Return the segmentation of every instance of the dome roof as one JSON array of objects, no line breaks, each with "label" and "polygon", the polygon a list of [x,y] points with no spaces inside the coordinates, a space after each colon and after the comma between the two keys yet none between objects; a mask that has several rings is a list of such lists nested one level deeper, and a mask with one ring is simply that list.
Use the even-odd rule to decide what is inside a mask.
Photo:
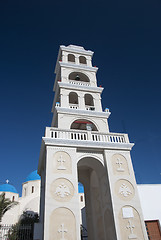
[{"label": "dome roof", "polygon": [[84,193],[84,188],[83,184],[79,182],[78,185],[78,192],[80,193]]},{"label": "dome roof", "polygon": [[40,176],[38,174],[36,169],[35,171],[31,172],[27,177],[24,182],[32,181],[37,180],[41,180]]},{"label": "dome roof", "polygon": [[16,189],[13,185],[9,184],[5,183],[7,184],[4,184],[0,185],[0,192],[7,192],[18,193]]}]

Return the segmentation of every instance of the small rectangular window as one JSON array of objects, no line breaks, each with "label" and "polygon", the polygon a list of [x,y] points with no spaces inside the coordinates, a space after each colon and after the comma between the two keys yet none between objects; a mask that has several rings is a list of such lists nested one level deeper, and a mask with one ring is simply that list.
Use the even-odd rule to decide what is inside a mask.
[{"label": "small rectangular window", "polygon": [[32,186],[32,193],[34,193],[34,186]]}]

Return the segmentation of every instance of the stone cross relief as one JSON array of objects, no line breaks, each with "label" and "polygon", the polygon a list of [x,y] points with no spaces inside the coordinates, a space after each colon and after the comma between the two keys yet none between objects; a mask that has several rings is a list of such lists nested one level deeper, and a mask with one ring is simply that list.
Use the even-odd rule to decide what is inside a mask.
[{"label": "stone cross relief", "polygon": [[61,235],[61,236],[60,240],[66,240],[65,236],[64,236],[66,232],[67,234],[67,229],[64,228],[64,223],[62,223],[60,229],[59,227],[58,231]]},{"label": "stone cross relief", "polygon": [[125,184],[121,184],[120,188],[119,189],[119,193],[123,195],[125,197],[126,197],[131,194],[132,194],[132,193],[129,187]]},{"label": "stone cross relief", "polygon": [[71,194],[69,189],[68,186],[67,186],[63,183],[59,185],[56,189],[55,194],[57,194],[57,196],[61,196],[59,197],[63,198]]},{"label": "stone cross relief", "polygon": [[64,164],[66,160],[64,159],[63,159],[62,155],[59,156],[61,157],[57,160],[60,164],[57,169],[60,170],[66,170],[66,166],[65,168]]},{"label": "stone cross relief", "polygon": [[120,172],[124,172],[125,171],[123,167],[122,168],[123,162],[119,159],[121,158],[117,158],[116,164],[118,165],[117,171]]},{"label": "stone cross relief", "polygon": [[135,224],[134,226],[129,218],[128,223],[129,224],[125,227],[128,229],[130,229],[130,235],[127,237],[130,239],[137,239],[137,236],[134,234],[133,229],[135,228]]}]

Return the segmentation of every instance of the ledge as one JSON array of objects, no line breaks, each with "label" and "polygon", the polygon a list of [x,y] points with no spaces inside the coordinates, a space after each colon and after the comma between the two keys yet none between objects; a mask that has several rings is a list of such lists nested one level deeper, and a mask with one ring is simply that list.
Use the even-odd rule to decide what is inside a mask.
[{"label": "ledge", "polygon": [[69,89],[75,89],[73,90],[78,89],[92,92],[101,93],[102,93],[102,92],[104,88],[100,87],[96,87],[81,85],[68,83],[58,82],[59,87],[61,87]]},{"label": "ledge", "polygon": [[77,69],[84,70],[92,72],[95,72],[96,73],[98,69],[97,67],[91,67],[84,65],[78,65],[74,64],[67,62],[69,63],[60,62],[59,60],[59,65],[60,67],[73,68],[79,70]]},{"label": "ledge", "polygon": [[100,112],[88,110],[84,110],[76,109],[69,108],[55,107],[57,113],[67,113],[71,115],[79,115],[79,114],[83,116],[91,116],[100,118],[104,117],[105,118],[109,118],[109,117],[111,113],[112,112]]}]

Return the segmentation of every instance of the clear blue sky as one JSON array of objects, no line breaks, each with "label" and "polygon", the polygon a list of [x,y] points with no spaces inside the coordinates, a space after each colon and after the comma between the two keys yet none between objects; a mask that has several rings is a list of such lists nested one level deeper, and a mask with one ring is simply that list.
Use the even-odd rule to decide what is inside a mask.
[{"label": "clear blue sky", "polygon": [[161,0],[139,0],[131,1],[127,0],[73,1],[34,0],[22,1],[2,0],[0,4],[0,78],[1,82],[0,107],[0,154],[1,161],[0,174],[0,182],[4,183],[7,178],[20,192],[21,184],[29,173],[37,168],[42,136],[44,135],[45,126],[50,126],[52,117],[51,108],[54,95],[52,91],[54,80],[54,69],[59,47],[59,45],[67,45],[71,44],[80,45],[86,49],[94,51],[93,64],[99,67],[97,76],[99,84],[105,88],[102,96],[103,106],[108,107],[112,113],[109,120],[110,132],[127,132],[131,142],[135,143],[132,153],[132,159],[138,183],[161,183],[161,106],[161,9]]}]

